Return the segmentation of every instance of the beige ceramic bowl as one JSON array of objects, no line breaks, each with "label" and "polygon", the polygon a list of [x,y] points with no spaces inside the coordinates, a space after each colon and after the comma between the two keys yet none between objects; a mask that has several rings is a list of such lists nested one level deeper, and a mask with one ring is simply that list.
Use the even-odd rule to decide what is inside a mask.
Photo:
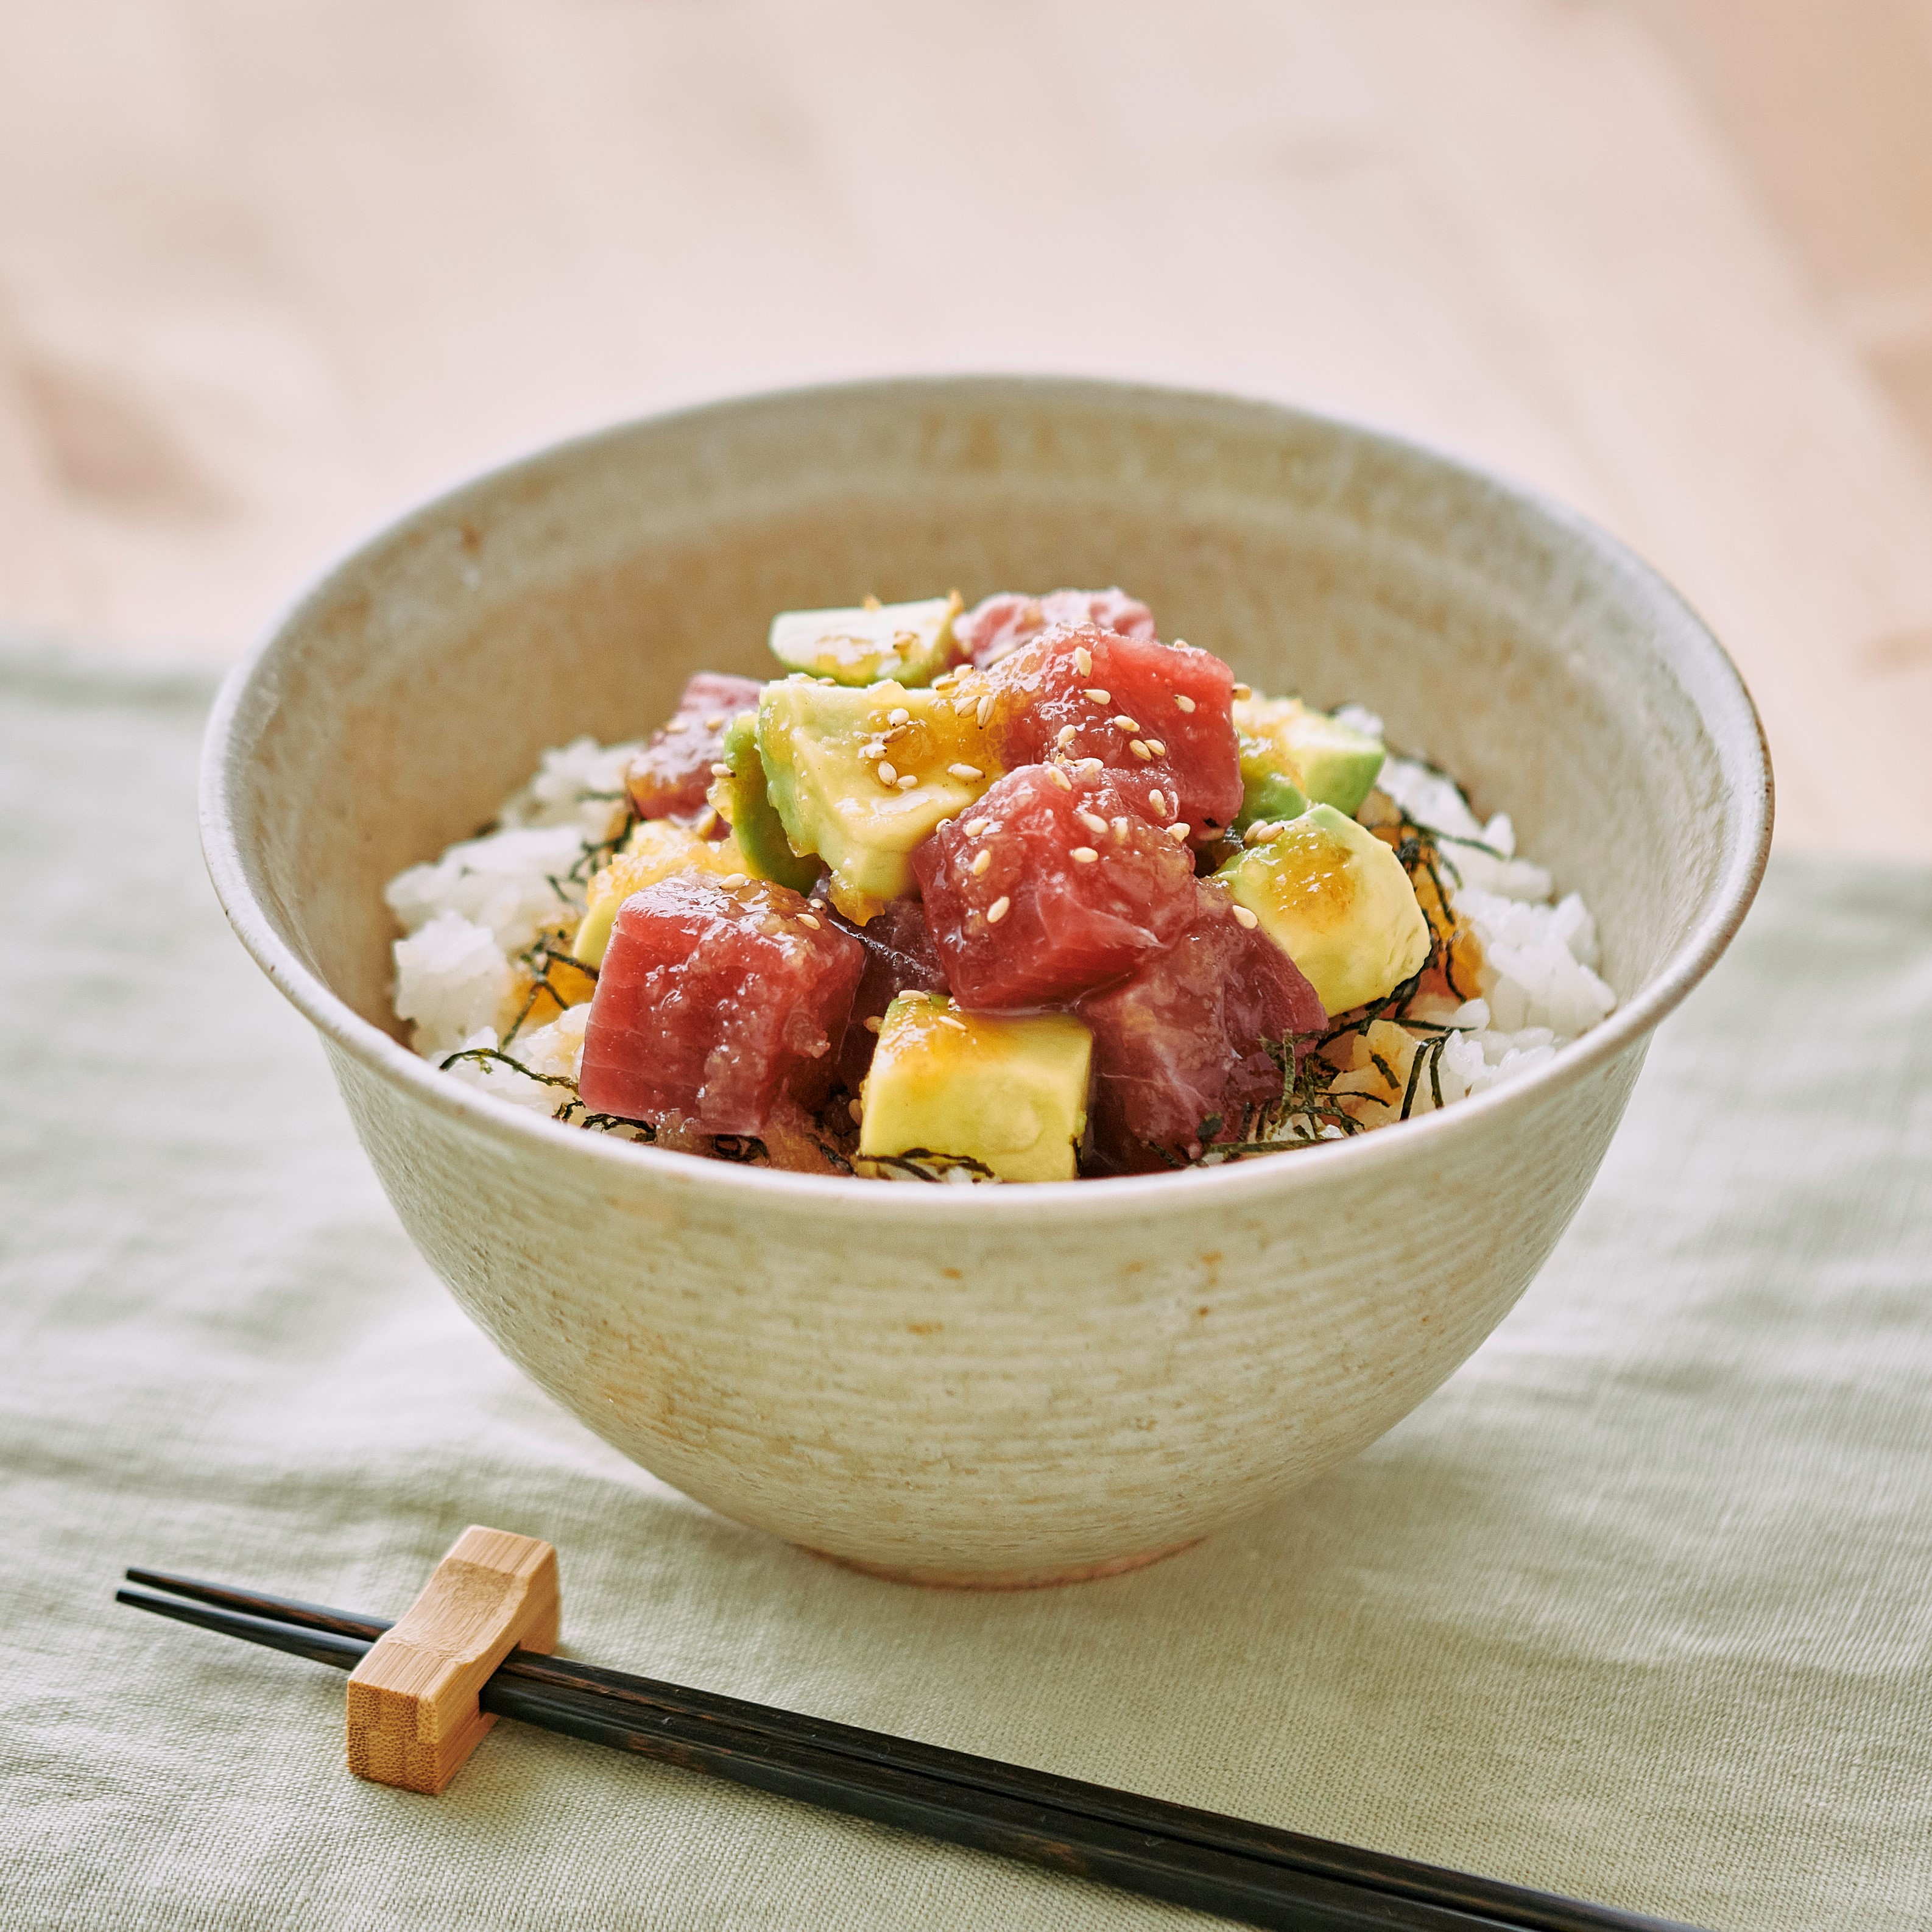
[{"label": "beige ceramic bowl", "polygon": [[[1539,1269],[1592,1180],[1656,1026],[1718,957],[1750,902],[1769,836],[1769,770],[1754,709],[1723,651],[1672,591],[1611,539],[1548,503],[1420,450],[1346,425],[1244,400],[1085,382],[915,380],[754,398],[614,430],[492,474],[408,517],[331,572],[227,684],[210,729],[202,796],[207,856],[229,916],[263,969],[320,1030],[358,1130],[408,1232],[472,1316],[549,1394],[625,1454],[718,1510],[853,1564],[916,1580],[993,1586],[1091,1576],[1152,1558],[1278,1497],[1376,1438],[1436,1387],[1490,1332]],[[1118,580],[1258,686],[1372,705],[1396,742],[1441,759],[1597,913],[1618,1012],[1540,1072],[1438,1114],[1327,1150],[1198,1173],[976,1191],[792,1176],[638,1148],[554,1125],[482,1097],[410,1054],[389,1013],[388,877],[475,829],[550,746],[586,731],[615,740],[651,728],[697,668],[763,674],[767,618],[779,608]]]}]

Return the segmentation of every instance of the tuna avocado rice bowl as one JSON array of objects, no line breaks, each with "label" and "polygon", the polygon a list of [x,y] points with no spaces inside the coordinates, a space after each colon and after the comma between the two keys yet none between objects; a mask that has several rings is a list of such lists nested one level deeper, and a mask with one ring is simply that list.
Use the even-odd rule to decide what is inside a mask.
[{"label": "tuna avocado rice bowl", "polygon": [[1222,1164],[1306,1150],[1444,1107],[1540,1064],[1612,1010],[1588,908],[1516,850],[1508,815],[1480,818],[1450,774],[1384,748],[1380,720],[1358,706],[1327,712],[1251,691],[1212,652],[1160,636],[1148,606],[1116,590],[995,595],[965,612],[958,597],[778,614],[770,630],[780,674],[768,682],[704,673],[649,740],[605,746],[586,736],[554,751],[485,830],[394,878],[395,1006],[419,1054],[494,1097],[586,1129],[695,1155],[807,1172],[955,1184],[1063,1180]]}]

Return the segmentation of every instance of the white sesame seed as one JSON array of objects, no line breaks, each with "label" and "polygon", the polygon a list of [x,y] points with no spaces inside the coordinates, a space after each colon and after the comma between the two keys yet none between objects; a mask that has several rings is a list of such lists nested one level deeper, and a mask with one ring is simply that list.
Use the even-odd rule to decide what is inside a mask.
[{"label": "white sesame seed", "polygon": [[969,869],[974,876],[982,876],[991,867],[992,856],[989,849],[982,848],[974,858]]},{"label": "white sesame seed", "polygon": [[1118,715],[1108,721],[1117,728],[1129,733],[1136,733],[1141,729],[1136,720],[1124,715]]},{"label": "white sesame seed", "polygon": [[1076,648],[1073,654],[1075,665],[1080,675],[1090,675],[1092,668],[1092,658],[1090,652],[1083,646]]},{"label": "white sesame seed", "polygon": [[1247,907],[1237,904],[1232,908],[1233,914],[1237,921],[1244,928],[1251,930],[1255,929],[1259,924],[1258,916]]},{"label": "white sesame seed", "polygon": [[721,761],[713,761],[710,765],[710,769],[712,775],[718,776],[730,776],[731,768],[728,764]]},{"label": "white sesame seed", "polygon": [[704,722],[705,728],[710,730],[719,730],[723,729],[727,722],[725,717],[720,713],[706,716]]},{"label": "white sesame seed", "polygon": [[1150,739],[1148,742],[1150,751],[1156,757],[1164,756],[1166,748],[1163,741],[1156,739]]},{"label": "white sesame seed", "polygon": [[1236,700],[1244,701],[1251,699],[1253,694],[1252,688],[1244,682],[1236,682],[1232,687],[1232,694]]},{"label": "white sesame seed", "polygon": [[1010,897],[1003,895],[986,910],[986,917],[988,925],[997,924],[1006,916],[1010,908],[1011,902]]},{"label": "white sesame seed", "polygon": [[848,1101],[848,1112],[852,1120],[856,1124],[862,1124],[863,1115],[860,1101],[855,1098]]},{"label": "white sesame seed", "polygon": [[1071,782],[1058,765],[1047,766],[1049,778],[1063,790],[1070,792],[1073,788]]},{"label": "white sesame seed", "polygon": [[815,931],[820,929],[820,922],[816,916],[808,913],[800,913],[797,916],[799,922]]},{"label": "white sesame seed", "polygon": [[943,689],[957,681],[961,674],[957,668],[944,672],[933,680],[932,688],[936,691]]},{"label": "white sesame seed", "polygon": [[1190,829],[1185,821],[1178,821],[1166,828],[1166,835],[1176,843],[1184,842],[1190,836]]},{"label": "white sesame seed", "polygon": [[694,834],[701,838],[707,838],[718,823],[719,815],[715,808],[707,806],[692,824],[691,829]]},{"label": "white sesame seed", "polygon": [[1074,768],[1090,774],[1098,774],[1104,770],[1103,762],[1099,758],[1088,758],[1078,761]]},{"label": "white sesame seed", "polygon": [[881,1030],[882,1020],[880,1016],[867,1016],[862,1024],[867,1030],[876,1035]]},{"label": "white sesame seed", "polygon": [[1089,846],[1082,846],[1072,849],[1070,856],[1077,863],[1090,864],[1097,862],[1100,854],[1094,848]]},{"label": "white sesame seed", "polygon": [[662,728],[666,734],[682,734],[688,729],[692,721],[688,717],[681,716],[670,721]]},{"label": "white sesame seed", "polygon": [[1107,821],[1103,817],[1082,808],[1078,813],[1078,816],[1090,830],[1097,836],[1104,833],[1107,828]]},{"label": "white sesame seed", "polygon": [[1127,838],[1130,828],[1130,821],[1125,815],[1114,817],[1111,822],[1115,838],[1118,840],[1124,841]]},{"label": "white sesame seed", "polygon": [[884,756],[886,748],[883,742],[874,741],[862,746],[857,754],[861,760],[871,760]]},{"label": "white sesame seed", "polygon": [[908,773],[900,776],[897,781],[898,788],[903,791],[908,791],[916,788],[921,781],[916,774]]},{"label": "white sesame seed", "polygon": [[896,784],[898,777],[896,769],[892,764],[882,758],[877,768],[877,773],[880,783],[890,788]]},{"label": "white sesame seed", "polygon": [[975,709],[976,700],[969,694],[952,700],[952,708],[956,716],[963,716]]},{"label": "white sesame seed", "polygon": [[980,779],[983,775],[980,768],[963,762],[958,762],[947,767],[950,775],[964,781],[972,781]]},{"label": "white sesame seed", "polygon": [[1085,689],[1083,694],[1089,701],[1103,706],[1111,701],[1111,693],[1105,688],[1094,688]]},{"label": "white sesame seed", "polygon": [[823,686],[836,686],[837,680],[831,676],[820,676],[816,681]]},{"label": "white sesame seed", "polygon": [[965,1023],[950,1015],[941,1014],[939,1017],[939,1023],[963,1033],[970,1031]]},{"label": "white sesame seed", "polygon": [[742,886],[748,883],[747,876],[742,873],[734,872],[722,878],[720,883],[724,888],[730,889]]},{"label": "white sesame seed", "polygon": [[980,698],[976,709],[976,723],[981,727],[987,725],[993,710],[993,698],[990,693]]},{"label": "white sesame seed", "polygon": [[1064,749],[1072,743],[1077,735],[1077,728],[1071,724],[1062,727],[1057,736],[1056,742],[1058,747]]},{"label": "white sesame seed", "polygon": [[888,712],[887,722],[890,725],[896,726],[907,724],[910,719],[910,712],[904,707],[895,707]]},{"label": "white sesame seed", "polygon": [[985,817],[974,818],[967,822],[963,828],[965,836],[970,837],[977,837],[984,832],[990,821]]},{"label": "white sesame seed", "polygon": [[1166,814],[1167,807],[1164,794],[1159,788],[1150,790],[1149,795],[1149,805],[1156,814],[1163,817]]},{"label": "white sesame seed", "polygon": [[1129,748],[1136,758],[1144,761],[1151,758],[1152,754],[1148,743],[1137,738],[1130,740]]},{"label": "white sesame seed", "polygon": [[1177,693],[1174,694],[1175,705],[1184,713],[1192,713],[1196,709],[1195,700],[1184,694]]}]

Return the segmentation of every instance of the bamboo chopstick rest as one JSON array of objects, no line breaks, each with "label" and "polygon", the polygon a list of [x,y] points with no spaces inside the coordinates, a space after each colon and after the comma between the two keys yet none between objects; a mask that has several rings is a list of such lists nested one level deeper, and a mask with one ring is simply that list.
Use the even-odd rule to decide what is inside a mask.
[{"label": "bamboo chopstick rest", "polygon": [[555,1548],[544,1541],[472,1526],[452,1546],[406,1615],[380,1637],[351,1674],[347,1684],[347,1757],[351,1772],[370,1780],[434,1796],[443,1790],[496,1719],[478,1709],[478,1692],[512,1648],[548,1653],[558,1640],[560,1610]]}]

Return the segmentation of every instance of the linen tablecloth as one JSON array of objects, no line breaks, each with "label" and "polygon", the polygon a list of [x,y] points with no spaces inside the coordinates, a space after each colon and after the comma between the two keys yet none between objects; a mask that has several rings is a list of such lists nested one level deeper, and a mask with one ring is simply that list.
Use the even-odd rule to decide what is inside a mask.
[{"label": "linen tablecloth", "polygon": [[113,1607],[118,1570],[140,1561],[394,1615],[462,1526],[475,1520],[552,1539],[561,1550],[568,1645],[584,1657],[1418,1857],[1724,1928],[1922,1928],[1932,1918],[1932,871],[1782,860],[1726,962],[1658,1040],[1627,1122],[1573,1231],[1514,1313],[1449,1384],[1378,1444],[1276,1508],[1148,1571],[1077,1588],[1010,1595],[926,1592],[853,1576],[697,1508],[594,1440],[500,1360],[413,1255],[357,1148],[313,1038],[229,935],[200,870],[192,803],[204,680],[15,651],[0,656],[0,933],[8,998],[0,1128],[0,1469],[5,1507],[0,1926],[37,1928],[1154,1927],[1193,1916],[521,1729],[500,1726],[440,1800],[360,1784],[341,1768],[340,1676]]}]

